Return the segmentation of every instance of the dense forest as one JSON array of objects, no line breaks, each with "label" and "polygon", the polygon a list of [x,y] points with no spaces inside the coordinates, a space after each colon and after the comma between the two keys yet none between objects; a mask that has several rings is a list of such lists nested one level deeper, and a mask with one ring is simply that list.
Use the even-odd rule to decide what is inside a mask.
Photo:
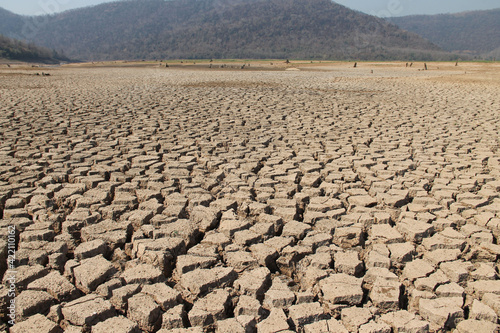
[{"label": "dense forest", "polygon": [[21,61],[30,62],[57,63],[68,60],[65,56],[47,48],[37,46],[33,44],[20,41],[0,35],[0,59],[16,60]]},{"label": "dense forest", "polygon": [[19,36],[52,49],[63,50],[70,58],[85,60],[201,58],[262,58],[387,60],[392,59],[412,60],[453,59],[457,57],[444,51],[437,46],[415,34],[403,31],[395,25],[384,20],[352,10],[327,0],[129,0],[113,2],[42,17],[21,17],[6,11],[0,11],[0,32],[10,36]]},{"label": "dense forest", "polygon": [[500,57],[500,9],[492,10],[467,12],[456,14],[426,15],[411,16],[392,18],[388,20],[394,23],[404,29],[418,34],[438,45],[447,51],[485,58],[495,57]]}]

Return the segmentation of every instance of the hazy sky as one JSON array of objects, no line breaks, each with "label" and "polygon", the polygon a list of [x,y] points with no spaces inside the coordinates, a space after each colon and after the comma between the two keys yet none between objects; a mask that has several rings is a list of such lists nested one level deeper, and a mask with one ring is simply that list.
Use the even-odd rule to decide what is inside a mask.
[{"label": "hazy sky", "polygon": [[[338,0],[337,2],[350,8],[355,9],[373,15],[385,17],[390,16],[400,16],[418,14],[430,14],[449,13],[473,10],[478,10],[500,8],[500,4],[499,0]],[[117,0],[23,0],[19,1],[9,0],[0,0],[0,6],[15,13],[26,15],[49,14],[75,8],[99,4]]]}]

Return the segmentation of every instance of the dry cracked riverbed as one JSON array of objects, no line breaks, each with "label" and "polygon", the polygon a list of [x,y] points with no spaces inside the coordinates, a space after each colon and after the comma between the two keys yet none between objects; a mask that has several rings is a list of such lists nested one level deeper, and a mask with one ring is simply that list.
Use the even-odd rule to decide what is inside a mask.
[{"label": "dry cracked riverbed", "polygon": [[370,68],[363,64],[356,69],[334,65],[296,71],[182,69],[178,68],[62,68],[46,70],[51,76],[32,76],[38,70],[4,69],[0,71],[0,209],[1,225],[0,301],[3,320],[0,332],[58,332],[126,333],[137,332],[361,332],[366,333],[415,332],[496,332],[500,306],[499,256],[500,252],[500,103],[499,66],[485,64],[482,72],[462,68],[434,69],[425,72],[399,64]]}]

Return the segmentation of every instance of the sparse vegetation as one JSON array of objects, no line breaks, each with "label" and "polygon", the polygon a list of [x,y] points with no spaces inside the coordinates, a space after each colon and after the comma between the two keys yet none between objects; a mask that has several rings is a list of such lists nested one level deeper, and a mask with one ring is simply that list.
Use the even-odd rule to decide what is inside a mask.
[{"label": "sparse vegetation", "polygon": [[18,60],[20,61],[35,62],[54,63],[59,62],[62,60],[67,60],[67,58],[55,51],[50,49],[37,46],[31,43],[28,43],[16,40],[0,35],[0,59]]}]

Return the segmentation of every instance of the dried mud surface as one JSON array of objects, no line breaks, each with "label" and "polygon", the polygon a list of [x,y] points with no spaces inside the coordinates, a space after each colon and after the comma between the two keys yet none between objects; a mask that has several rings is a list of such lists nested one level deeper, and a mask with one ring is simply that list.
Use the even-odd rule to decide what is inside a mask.
[{"label": "dried mud surface", "polygon": [[[42,70],[51,76],[36,75],[42,68],[0,68],[0,257],[2,332],[319,332],[496,332],[500,305],[499,255],[500,219],[500,67],[495,64],[431,64],[427,72],[401,64],[359,64],[358,68],[335,63],[294,66],[301,70],[280,70],[255,66],[249,71],[233,68],[214,70],[207,68],[112,67],[72,66]],[[8,328],[9,314],[15,313],[15,326]],[[9,262],[9,250],[15,249],[16,260]],[[14,298],[15,310],[8,308]]]}]

